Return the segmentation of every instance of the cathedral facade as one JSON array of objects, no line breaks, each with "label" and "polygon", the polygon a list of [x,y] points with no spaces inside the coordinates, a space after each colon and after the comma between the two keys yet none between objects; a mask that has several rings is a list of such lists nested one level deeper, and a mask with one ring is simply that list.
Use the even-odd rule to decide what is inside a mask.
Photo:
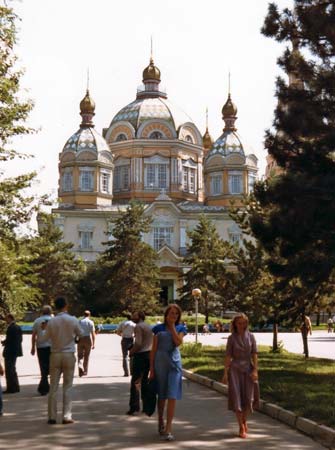
[{"label": "cathedral facade", "polygon": [[177,290],[182,282],[180,276],[188,269],[183,263],[187,242],[187,231],[197,226],[200,214],[204,214],[212,220],[222,238],[235,243],[241,239],[241,231],[229,216],[228,211],[231,200],[238,204],[244,196],[251,191],[257,176],[257,159],[255,155],[246,155],[240,138],[236,131],[237,109],[231,99],[230,92],[221,113],[225,124],[222,135],[213,142],[207,128],[203,136],[191,118],[174,106],[168,99],[166,93],[160,90],[161,73],[151,58],[150,63],[143,71],[143,85],[137,91],[135,100],[116,113],[109,126],[103,129],[102,136],[95,130],[93,121],[95,105],[88,90],[80,105],[82,120],[79,130],[69,138],[59,156],[59,205],[53,211],[57,225],[62,229],[65,241],[73,243],[73,251],[85,261],[94,261],[105,248],[103,243],[113,238],[113,222],[133,199],[145,203],[145,214],[152,217],[151,231],[142,238],[158,252],[161,277],[161,297],[164,304],[178,298]]}]

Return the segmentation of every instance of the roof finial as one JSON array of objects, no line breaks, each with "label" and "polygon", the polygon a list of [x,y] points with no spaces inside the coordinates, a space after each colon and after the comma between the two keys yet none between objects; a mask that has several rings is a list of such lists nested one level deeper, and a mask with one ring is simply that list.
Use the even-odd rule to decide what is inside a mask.
[{"label": "roof finial", "polygon": [[206,107],[206,129],[208,132],[208,107]]},{"label": "roof finial", "polygon": [[89,67],[87,67],[87,92],[89,92]]},{"label": "roof finial", "polygon": [[228,94],[230,97],[231,91],[231,74],[229,69],[228,76]]},{"label": "roof finial", "polygon": [[153,63],[153,38],[151,34],[151,46],[150,59],[150,63]]}]

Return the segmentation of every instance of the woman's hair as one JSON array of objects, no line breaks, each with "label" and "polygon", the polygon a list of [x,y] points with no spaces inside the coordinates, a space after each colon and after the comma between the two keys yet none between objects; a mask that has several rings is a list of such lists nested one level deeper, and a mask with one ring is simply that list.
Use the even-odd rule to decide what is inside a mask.
[{"label": "woman's hair", "polygon": [[243,313],[237,313],[232,320],[231,325],[231,332],[237,332],[237,328],[236,323],[237,320],[242,318],[243,319],[246,321],[246,329],[248,329],[249,324],[249,320],[247,315]]},{"label": "woman's hair", "polygon": [[164,316],[164,322],[166,325],[167,317],[167,316],[169,312],[172,308],[176,309],[178,314],[178,317],[175,323],[177,326],[180,322],[181,316],[182,315],[182,311],[180,307],[176,304],[169,304],[165,311]]}]

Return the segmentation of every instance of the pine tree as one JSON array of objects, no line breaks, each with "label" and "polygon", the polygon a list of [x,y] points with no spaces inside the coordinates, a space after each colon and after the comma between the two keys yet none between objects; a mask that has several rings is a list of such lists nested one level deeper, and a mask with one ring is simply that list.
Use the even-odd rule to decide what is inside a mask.
[{"label": "pine tree", "polygon": [[63,236],[62,232],[54,223],[54,218],[52,214],[41,213],[39,216],[39,231],[38,235],[26,240],[26,248],[30,267],[35,280],[31,285],[40,291],[39,300],[39,305],[47,304],[51,304],[57,296],[63,295],[69,298],[70,302],[73,295],[78,276],[84,271],[85,265],[81,260],[77,259],[72,251],[73,244],[63,242]]},{"label": "pine tree", "polygon": [[280,13],[275,4],[271,4],[262,31],[267,36],[289,45],[278,62],[287,75],[288,80],[278,78],[277,89],[278,105],[275,112],[274,129],[267,131],[265,144],[267,149],[282,170],[281,174],[255,186],[254,200],[249,201],[248,210],[251,232],[263,245],[269,256],[269,268],[277,280],[277,287],[283,294],[283,306],[292,319],[298,319],[299,315],[309,314],[317,309],[321,292],[332,276],[335,260],[335,233],[334,229],[335,207],[335,89],[335,38],[334,29],[335,11],[333,1],[305,0],[295,0],[293,10],[286,9]]},{"label": "pine tree", "polygon": [[121,314],[126,311],[143,310],[147,312],[155,312],[158,306],[159,286],[159,270],[156,264],[157,254],[153,248],[142,240],[142,235],[150,231],[151,217],[144,217],[144,205],[132,201],[125,211],[115,220],[113,230],[113,239],[107,243],[108,247],[98,262],[98,269],[101,279],[105,284],[103,290],[98,285],[97,290],[102,294],[103,291],[105,307],[110,313]]},{"label": "pine tree", "polygon": [[192,293],[192,289],[199,288],[201,291],[201,297],[199,305],[199,310],[205,314],[205,321],[208,323],[210,312],[219,301],[225,305],[228,299],[226,295],[225,287],[228,282],[226,264],[231,250],[231,246],[220,238],[215,226],[211,220],[202,214],[195,229],[187,232],[190,243],[187,244],[187,254],[184,258],[183,263],[190,268],[184,275],[184,285],[180,289],[181,297],[181,301],[189,311],[193,302]]}]

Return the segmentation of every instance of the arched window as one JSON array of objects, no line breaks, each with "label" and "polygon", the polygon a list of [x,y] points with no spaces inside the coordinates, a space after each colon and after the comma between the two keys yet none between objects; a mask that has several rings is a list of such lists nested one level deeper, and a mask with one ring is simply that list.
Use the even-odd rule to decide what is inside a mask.
[{"label": "arched window", "polygon": [[185,141],[192,143],[194,143],[193,140],[192,136],[188,134],[185,136]]},{"label": "arched window", "polygon": [[163,139],[164,137],[162,133],[158,131],[154,131],[149,135],[149,139]]},{"label": "arched window", "polygon": [[119,141],[123,141],[127,140],[127,135],[123,133],[121,133],[117,135],[116,139],[117,143]]}]

